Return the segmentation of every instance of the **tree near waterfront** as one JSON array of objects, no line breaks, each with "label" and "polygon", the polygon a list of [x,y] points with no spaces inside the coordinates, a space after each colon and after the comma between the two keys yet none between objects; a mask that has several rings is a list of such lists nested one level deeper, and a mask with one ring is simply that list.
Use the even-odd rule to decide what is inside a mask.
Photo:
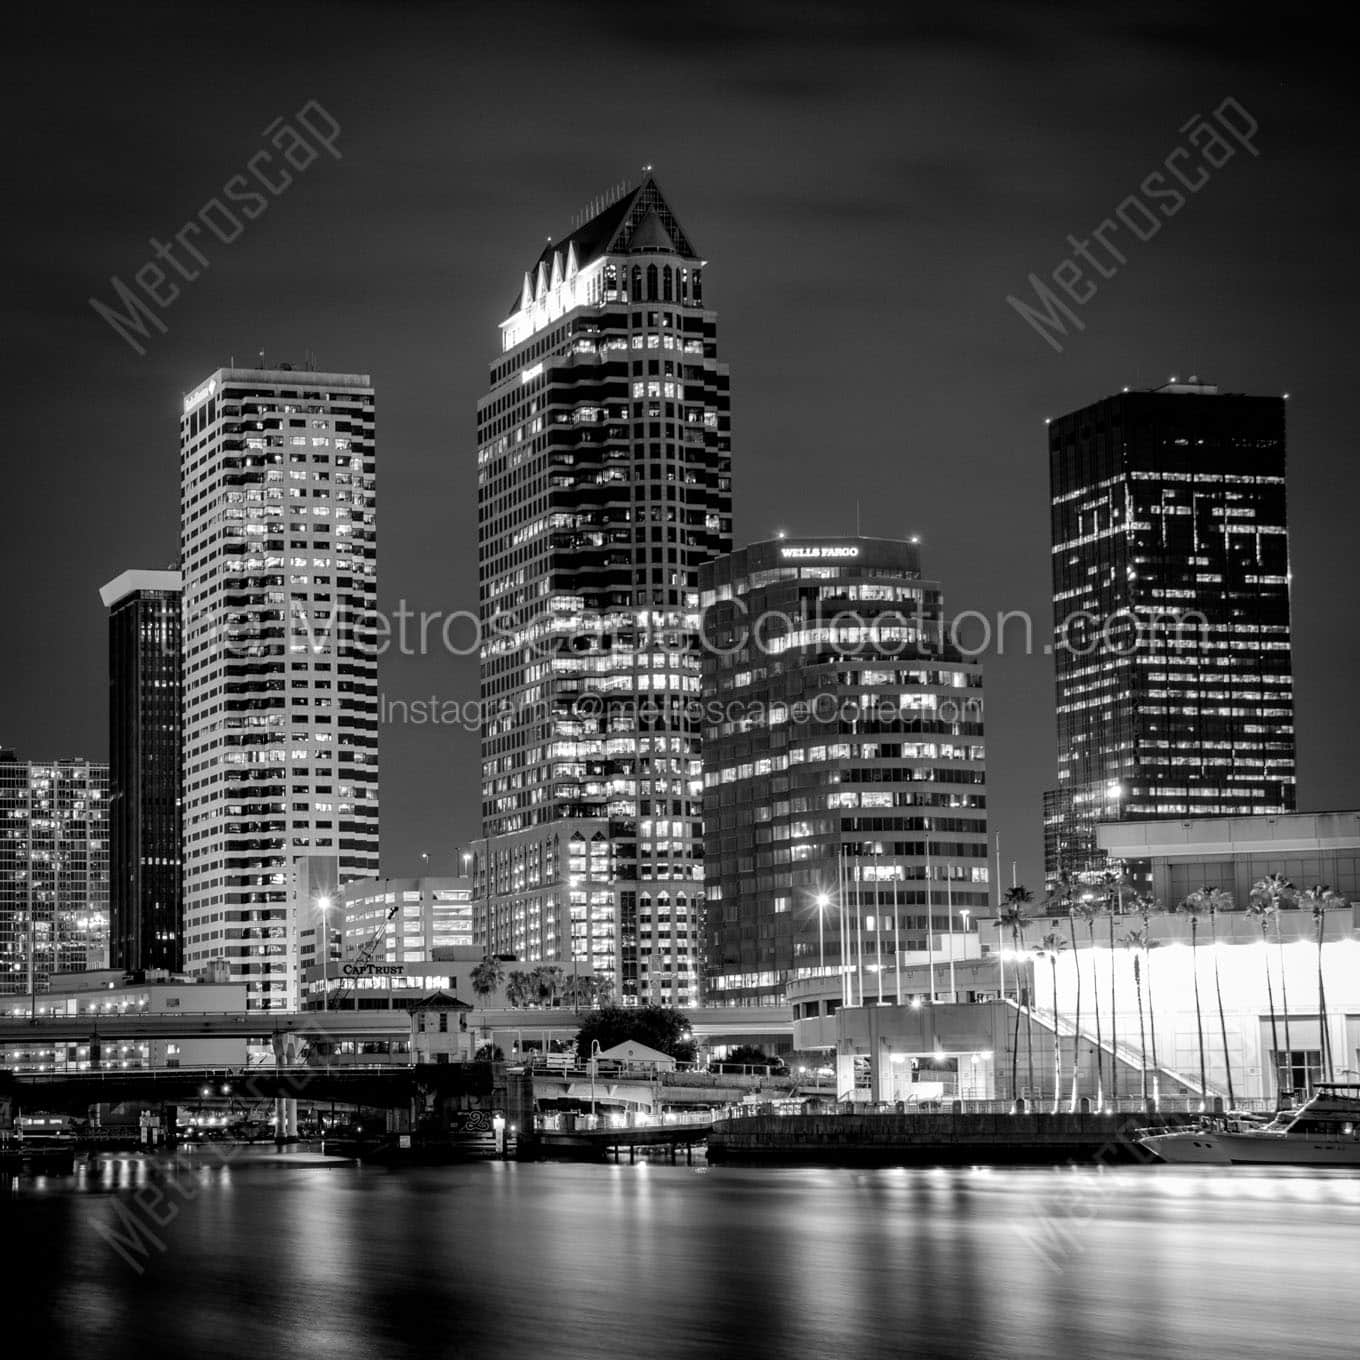
[{"label": "tree near waterfront", "polygon": [[1293,1099],[1293,1076],[1292,1045],[1283,936],[1283,921],[1280,913],[1283,908],[1297,906],[1297,890],[1292,882],[1282,875],[1272,873],[1253,884],[1251,897],[1264,899],[1275,921],[1277,953],[1281,984],[1281,1001],[1286,1059],[1285,1068],[1280,1084],[1280,1097]]},{"label": "tree near waterfront", "polygon": [[1202,1099],[1207,1100],[1208,1094],[1201,1003],[1198,976],[1197,951],[1197,931],[1202,905],[1197,892],[1186,897],[1176,909],[1189,918],[1191,933],[1193,989],[1197,1029],[1200,1083]]},{"label": "tree near waterfront", "polygon": [[1161,904],[1151,893],[1140,893],[1135,900],[1135,907],[1142,920],[1143,984],[1146,988],[1148,1025],[1151,1047],[1154,1101],[1160,1101],[1160,1066],[1157,1047],[1156,1016],[1150,955],[1158,943],[1152,938],[1150,925],[1152,913],[1164,910]]},{"label": "tree near waterfront", "polygon": [[1117,970],[1115,964],[1115,917],[1124,915],[1123,899],[1125,890],[1131,886],[1131,882],[1121,861],[1109,861],[1114,867],[1101,873],[1098,879],[1102,903],[1107,917],[1111,968],[1110,991],[1111,1063],[1111,1094],[1113,1099],[1118,1099]]},{"label": "tree near waterfront", "polygon": [[[1034,901],[1033,893],[1022,885],[1016,885],[1005,892],[998,915],[998,928],[1001,933],[1009,933],[1018,971],[1023,941],[1023,934],[1029,923],[1026,907]],[[1017,1000],[1013,1042],[1011,1058],[1011,1096],[1015,1100],[1018,1084],[1018,1066],[1021,1011],[1021,998],[1017,984]]]},{"label": "tree near waterfront", "polygon": [[688,1019],[683,1012],[673,1008],[653,1005],[626,1008],[606,1004],[583,1017],[577,1040],[578,1059],[588,1059],[596,1042],[602,1051],[629,1041],[645,1045],[683,1062],[693,1062],[697,1050]]},{"label": "tree near waterfront", "polygon": [[527,1006],[536,996],[536,991],[531,973],[524,970],[511,970],[506,981],[506,1002],[511,1007],[517,1009]]},{"label": "tree near waterfront", "polygon": [[[497,989],[504,979],[504,968],[501,960],[489,954],[472,968],[470,976],[470,984],[474,993],[481,999],[483,1012],[483,1028],[486,1029],[487,1000]],[[488,1029],[487,1034],[488,1047],[492,1038]]]},{"label": "tree near waterfront", "polygon": [[1048,932],[1043,937],[1035,952],[1038,957],[1047,958],[1050,964],[1051,972],[1053,1007],[1054,1075],[1053,1114],[1058,1113],[1061,1098],[1062,1076],[1060,1017],[1057,988],[1057,963],[1059,955],[1068,945],[1059,932]]},{"label": "tree near waterfront", "polygon": [[1271,1028],[1272,1059],[1278,1104],[1284,1090],[1280,1060],[1280,1050],[1269,946],[1269,928],[1271,921],[1276,919],[1279,910],[1278,903],[1268,892],[1261,891],[1262,884],[1258,883],[1251,892],[1245,912],[1258,922],[1261,932],[1264,949],[1263,957]]},{"label": "tree near waterfront", "polygon": [[1229,1108],[1236,1108],[1235,1094],[1221,987],[1220,965],[1217,932],[1217,916],[1219,912],[1232,910],[1233,899],[1225,890],[1206,886],[1202,891],[1211,926],[1211,944],[1216,998],[1225,1067]]},{"label": "tree near waterfront", "polygon": [[1300,897],[1300,905],[1311,910],[1315,924],[1317,980],[1322,1063],[1326,1081],[1334,1081],[1334,1068],[1323,969],[1323,951],[1326,911],[1349,906],[1348,901],[1328,885],[1318,884],[1306,890]]},{"label": "tree near waterfront", "polygon": [[607,989],[601,979],[592,974],[583,975],[574,973],[564,977],[561,986],[561,999],[563,1004],[577,1011],[592,1009],[604,1003],[607,996]]},{"label": "tree near waterfront", "polygon": [[530,977],[534,998],[541,1007],[550,1008],[557,1005],[564,980],[563,970],[559,966],[552,964],[542,964],[531,970]]},{"label": "tree near waterfront", "polygon": [[1123,935],[1123,943],[1133,954],[1132,960],[1139,1020],[1141,1082],[1141,1098],[1146,1103],[1148,1095],[1148,1074],[1146,1032],[1145,1031],[1140,951],[1145,955],[1149,943],[1146,931],[1134,929]]},{"label": "tree near waterfront", "polygon": [[1095,947],[1094,942],[1095,920],[1100,910],[1099,902],[1091,894],[1083,894],[1074,905],[1074,910],[1086,923],[1089,943],[1092,980],[1092,1000],[1096,1031],[1097,1108],[1103,1108],[1104,1094],[1103,1046],[1098,973],[1095,963]]},{"label": "tree near waterfront", "polygon": [[1074,1014],[1074,1047],[1070,1109],[1075,1112],[1079,1099],[1079,1085],[1081,1042],[1082,974],[1076,934],[1076,920],[1079,914],[1079,889],[1074,875],[1065,870],[1060,872],[1046,903],[1054,913],[1067,914],[1076,984]]}]

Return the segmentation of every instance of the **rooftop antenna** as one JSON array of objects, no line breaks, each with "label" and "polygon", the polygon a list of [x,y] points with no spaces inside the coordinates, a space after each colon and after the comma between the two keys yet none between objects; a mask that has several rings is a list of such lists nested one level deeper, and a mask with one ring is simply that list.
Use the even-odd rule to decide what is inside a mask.
[{"label": "rooftop antenna", "polygon": [[861,503],[857,498],[856,505],[856,537],[861,537]]}]

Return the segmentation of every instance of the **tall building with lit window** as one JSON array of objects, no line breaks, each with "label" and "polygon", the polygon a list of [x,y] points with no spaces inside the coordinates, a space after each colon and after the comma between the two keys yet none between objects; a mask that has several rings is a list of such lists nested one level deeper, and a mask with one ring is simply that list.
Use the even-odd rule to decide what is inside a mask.
[{"label": "tall building with lit window", "polygon": [[893,996],[900,955],[944,963],[945,938],[967,927],[989,902],[982,663],[960,651],[950,636],[939,583],[925,577],[916,543],[853,536],[760,541],[717,560],[700,570],[703,639],[703,798],[705,841],[705,1002],[710,1005],[781,1004],[791,980],[838,972],[856,997],[882,986]]},{"label": "tall building with lit window", "polygon": [[0,749],[0,995],[46,991],[51,974],[101,969],[107,966],[109,922],[108,765],[76,758],[44,762],[19,760],[13,751]]},{"label": "tall building with lit window", "polygon": [[341,893],[342,931],[342,963],[352,959],[364,948],[373,944],[372,962],[383,964],[427,963],[435,959],[435,949],[470,948],[474,945],[474,904],[470,879],[428,876],[419,878],[373,879],[346,884]]},{"label": "tall building with lit window", "polygon": [[1058,785],[1044,800],[1047,875],[1098,869],[1105,861],[1094,836],[1097,823],[1115,820],[1288,812],[1296,804],[1284,398],[1225,393],[1193,378],[1149,391],[1124,391],[1050,422],[1048,429],[1052,500],[1052,555],[1058,735]]},{"label": "tall building with lit window", "polygon": [[335,898],[343,882],[372,876],[379,866],[377,734],[374,393],[368,376],[282,368],[221,369],[186,395],[181,422],[184,754],[185,968],[191,972],[225,960],[232,982],[244,982],[251,1009],[297,1009],[300,999],[301,931],[313,926],[321,896]]},{"label": "tall building with lit window", "polygon": [[110,966],[129,970],[162,969],[178,972],[182,966],[183,888],[181,799],[182,716],[181,689],[181,577],[177,571],[126,571],[100,589],[101,600],[109,612],[109,734]]},{"label": "tall building with lit window", "polygon": [[702,261],[651,175],[540,252],[517,287],[478,412],[481,695],[491,714],[483,731],[483,835],[476,870],[482,941],[492,950],[587,968],[606,979],[621,1003],[689,1004],[697,998],[698,925],[702,895],[699,729],[687,707],[698,694],[697,611],[699,565],[731,546],[729,373],[718,357],[716,314],[706,305]]}]

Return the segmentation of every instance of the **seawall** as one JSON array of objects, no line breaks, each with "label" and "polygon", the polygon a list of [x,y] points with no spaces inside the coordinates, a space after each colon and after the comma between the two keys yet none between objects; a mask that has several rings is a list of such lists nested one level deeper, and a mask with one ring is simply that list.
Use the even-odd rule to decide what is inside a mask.
[{"label": "seawall", "polygon": [[870,1165],[1001,1164],[1122,1163],[1149,1162],[1157,1160],[1136,1142],[1135,1131],[1150,1124],[1175,1124],[1175,1118],[1130,1114],[880,1114],[753,1116],[715,1122],[708,1139],[708,1158],[711,1163]]}]

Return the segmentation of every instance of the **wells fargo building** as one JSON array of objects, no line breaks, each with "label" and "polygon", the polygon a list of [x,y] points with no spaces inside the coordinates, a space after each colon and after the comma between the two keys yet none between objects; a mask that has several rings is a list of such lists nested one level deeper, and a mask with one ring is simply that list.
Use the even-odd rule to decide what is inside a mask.
[{"label": "wells fargo building", "polygon": [[959,651],[948,631],[940,583],[924,578],[918,546],[902,541],[858,537],[760,541],[720,559],[702,570],[704,815],[706,883],[706,1004],[782,1003],[791,979],[869,969],[881,981],[903,954],[931,951],[939,936],[988,906],[987,822],[981,663]]}]

